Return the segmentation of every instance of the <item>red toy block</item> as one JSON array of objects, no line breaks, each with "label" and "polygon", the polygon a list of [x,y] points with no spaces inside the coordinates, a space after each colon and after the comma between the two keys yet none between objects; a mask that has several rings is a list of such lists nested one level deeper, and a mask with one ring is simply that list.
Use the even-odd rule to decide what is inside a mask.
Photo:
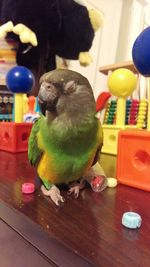
[{"label": "red toy block", "polygon": [[117,167],[117,178],[120,183],[148,191],[150,191],[150,132],[149,132],[145,130],[141,130],[131,129],[133,130],[127,129],[129,130],[121,130],[119,133],[118,140],[118,144]]},{"label": "red toy block", "polygon": [[28,140],[31,130],[33,124],[31,123],[24,123],[6,122],[1,122],[0,125],[0,150],[2,150],[12,152],[24,152],[28,150]]}]

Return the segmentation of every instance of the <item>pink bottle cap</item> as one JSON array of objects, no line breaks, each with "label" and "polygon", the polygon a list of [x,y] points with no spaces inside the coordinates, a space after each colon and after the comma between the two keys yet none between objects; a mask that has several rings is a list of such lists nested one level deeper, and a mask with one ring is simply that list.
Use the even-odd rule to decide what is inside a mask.
[{"label": "pink bottle cap", "polygon": [[35,187],[33,183],[25,183],[23,184],[22,185],[22,192],[25,194],[30,194],[34,192],[35,191]]}]

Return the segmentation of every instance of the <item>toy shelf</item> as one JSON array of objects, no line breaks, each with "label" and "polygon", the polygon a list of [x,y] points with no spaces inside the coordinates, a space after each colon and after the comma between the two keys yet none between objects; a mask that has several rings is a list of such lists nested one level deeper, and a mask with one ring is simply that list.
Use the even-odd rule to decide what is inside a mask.
[{"label": "toy shelf", "polygon": [[138,73],[138,72],[135,67],[132,61],[125,61],[127,62],[118,63],[110,65],[108,65],[100,67],[99,71],[104,74],[107,75],[109,75],[107,74],[111,71],[113,71],[120,68],[126,68],[130,70],[136,74]]}]

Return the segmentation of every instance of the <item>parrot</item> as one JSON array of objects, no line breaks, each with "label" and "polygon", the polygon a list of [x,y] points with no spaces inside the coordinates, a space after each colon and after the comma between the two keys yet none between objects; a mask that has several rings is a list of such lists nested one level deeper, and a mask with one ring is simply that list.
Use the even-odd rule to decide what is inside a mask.
[{"label": "parrot", "polygon": [[61,184],[67,185],[69,189],[68,194],[74,194],[76,199],[79,195],[79,191],[85,187],[85,182],[100,188],[93,191],[101,191],[105,189],[107,185],[107,180],[101,167],[99,161],[99,155],[103,142],[103,134],[100,122],[96,116],[96,104],[92,88],[87,78],[75,71],[67,69],[55,69],[42,75],[40,79],[40,89],[38,95],[38,99],[39,103],[44,110],[44,112],[33,125],[29,138],[28,145],[28,157],[31,165],[35,167],[42,183],[41,190],[45,196],[49,196],[56,205],[60,205],[64,200],[59,189]]}]

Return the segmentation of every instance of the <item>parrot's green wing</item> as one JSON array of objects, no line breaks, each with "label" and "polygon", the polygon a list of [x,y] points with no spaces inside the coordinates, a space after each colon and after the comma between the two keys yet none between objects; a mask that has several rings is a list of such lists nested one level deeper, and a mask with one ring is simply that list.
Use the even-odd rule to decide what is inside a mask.
[{"label": "parrot's green wing", "polygon": [[97,142],[97,149],[94,159],[92,166],[93,164],[94,166],[99,159],[101,150],[103,143],[103,132],[102,127],[99,121],[98,122],[98,127]]},{"label": "parrot's green wing", "polygon": [[31,164],[31,165],[35,166],[39,161],[41,157],[43,152],[39,149],[37,141],[37,133],[39,132],[40,128],[40,122],[42,118],[38,118],[40,119],[36,120],[32,128],[29,139],[28,144],[28,158]]}]

